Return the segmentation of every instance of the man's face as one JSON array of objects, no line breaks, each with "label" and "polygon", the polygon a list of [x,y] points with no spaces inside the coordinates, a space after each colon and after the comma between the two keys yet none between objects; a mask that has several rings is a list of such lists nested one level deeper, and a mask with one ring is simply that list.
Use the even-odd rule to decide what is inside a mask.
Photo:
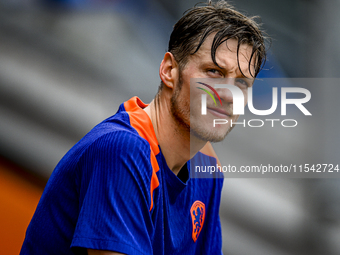
[{"label": "man's face", "polygon": [[[213,62],[211,58],[211,47],[214,36],[212,33],[204,42],[198,52],[189,57],[187,64],[181,72],[173,94],[171,100],[171,110],[173,115],[180,127],[188,131],[193,135],[201,140],[206,141],[217,142],[223,140],[228,133],[232,129],[229,124],[231,121],[236,122],[239,116],[232,113],[233,103],[233,98],[231,92],[227,89],[216,89],[221,99],[222,107],[218,101],[217,107],[211,98],[207,95],[207,115],[201,115],[201,94],[206,92],[196,88],[200,84],[190,83],[191,78],[216,78],[216,82],[208,84],[212,86],[217,83],[232,84],[239,87],[243,93],[246,106],[247,100],[247,90],[253,83],[253,79],[249,79],[251,76],[249,72],[249,61],[252,51],[252,46],[245,44],[241,45],[239,51],[239,61],[237,58],[237,47],[238,41],[235,39],[230,39],[218,47],[216,53],[216,61],[221,68],[217,67]],[[213,119],[224,119],[228,120],[228,124],[220,124],[213,126]],[[254,63],[252,58],[251,67],[251,72],[254,73]],[[242,71],[245,76],[242,75]]]}]

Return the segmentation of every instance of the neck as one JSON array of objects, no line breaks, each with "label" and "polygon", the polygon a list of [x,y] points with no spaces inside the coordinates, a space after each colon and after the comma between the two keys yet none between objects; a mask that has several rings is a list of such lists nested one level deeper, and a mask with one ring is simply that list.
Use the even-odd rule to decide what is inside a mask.
[{"label": "neck", "polygon": [[192,158],[206,143],[194,137],[190,137],[190,131],[186,130],[178,124],[171,114],[170,98],[164,98],[160,95],[157,102],[154,100],[144,109],[149,116],[153,125],[158,142],[168,166],[173,172],[177,175],[186,162]]}]

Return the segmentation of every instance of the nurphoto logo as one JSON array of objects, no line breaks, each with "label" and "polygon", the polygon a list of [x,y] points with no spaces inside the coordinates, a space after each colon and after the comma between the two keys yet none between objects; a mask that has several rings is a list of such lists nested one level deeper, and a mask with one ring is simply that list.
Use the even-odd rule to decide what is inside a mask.
[{"label": "nurphoto logo", "polygon": [[[231,92],[233,99],[232,103],[233,115],[244,115],[245,103],[245,99],[244,94],[241,89],[237,86],[229,84],[216,84],[212,86],[202,82],[196,82],[199,84],[207,88],[195,87],[207,93],[205,94],[201,94],[201,115],[207,115],[207,94],[211,97],[216,107],[217,106],[216,97],[223,108],[222,100],[216,89],[227,89]],[[310,91],[304,88],[296,87],[281,87],[281,116],[287,116],[287,105],[295,105],[304,115],[308,116],[312,115],[303,104],[307,103],[311,99],[311,95]],[[266,120],[258,119],[244,120],[241,122],[232,122],[232,120],[224,119],[213,119],[213,127],[220,124],[241,125],[245,127],[247,123],[249,127],[260,127],[264,126],[265,122],[271,123],[271,126],[274,127],[276,122],[280,122],[283,127],[294,127],[298,125],[298,122],[294,119],[264,119]],[[278,106],[278,87],[272,87],[272,103],[270,109],[260,110],[255,108],[253,102],[253,87],[247,87],[248,95],[247,99],[249,111],[255,115],[260,116],[266,116],[274,113]],[[288,93],[302,94],[303,98],[287,98]],[[208,89],[212,90],[213,95]]]}]

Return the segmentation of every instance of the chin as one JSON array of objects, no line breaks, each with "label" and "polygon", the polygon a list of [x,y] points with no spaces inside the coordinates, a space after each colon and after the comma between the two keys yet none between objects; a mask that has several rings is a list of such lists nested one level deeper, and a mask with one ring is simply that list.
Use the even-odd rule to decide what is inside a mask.
[{"label": "chin", "polygon": [[201,127],[191,127],[190,130],[191,135],[192,135],[203,141],[208,142],[220,142],[224,140],[226,136],[231,130],[231,128],[225,129],[223,130],[222,128],[218,130],[217,130],[205,129]]}]

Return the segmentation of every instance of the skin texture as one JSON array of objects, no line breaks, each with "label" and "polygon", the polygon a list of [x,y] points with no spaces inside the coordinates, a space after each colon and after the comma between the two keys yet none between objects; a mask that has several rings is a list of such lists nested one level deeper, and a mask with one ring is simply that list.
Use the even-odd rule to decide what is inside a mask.
[{"label": "skin texture", "polygon": [[[246,79],[248,83],[244,83],[242,71],[246,77],[251,77],[248,68],[252,47],[246,44],[241,45],[239,53],[239,62],[242,72],[240,70],[238,66],[237,55],[236,51],[237,47],[237,40],[231,39],[219,46],[216,53],[216,58],[217,62],[221,68],[217,67],[213,62],[211,58],[211,45],[215,34],[211,34],[204,42],[198,52],[190,56],[188,62],[180,73],[178,64],[171,53],[167,52],[164,57],[160,67],[160,77],[165,85],[161,92],[158,105],[153,101],[144,109],[149,115],[154,127],[157,138],[163,154],[170,169],[177,175],[179,171],[187,161],[191,159],[208,141],[222,141],[230,130],[230,125],[219,125],[212,129],[212,119],[221,118],[236,121],[238,116],[232,114],[232,108],[233,100],[231,92],[225,89],[217,89],[222,101],[223,105],[220,109],[225,112],[224,114],[218,113],[212,100],[207,102],[207,116],[203,119],[201,112],[200,94],[205,93],[200,90],[190,86],[197,86],[197,84],[190,84],[190,78],[218,78],[229,79],[228,84],[233,84],[242,90],[245,100],[245,105],[247,98],[247,88],[253,85],[253,79]],[[253,63],[251,63],[251,72],[254,73]],[[198,93],[194,96],[192,93]]]},{"label": "skin texture", "polygon": [[[192,134],[191,138],[191,142],[195,141],[195,138],[204,141],[218,142],[223,140],[227,134],[231,130],[229,125],[219,125],[212,129],[213,119],[222,118],[234,122],[238,119],[239,115],[233,115],[232,110],[233,99],[230,91],[226,89],[216,89],[221,98],[222,104],[216,106],[210,97],[208,99],[207,109],[208,113],[206,117],[201,115],[201,94],[206,93],[196,89],[197,83],[190,84],[190,78],[207,78],[211,86],[217,83],[225,83],[232,84],[239,87],[243,93],[244,97],[247,98],[247,88],[253,85],[253,80],[244,78],[238,67],[237,57],[236,53],[237,47],[237,39],[228,39],[227,44],[223,44],[217,49],[216,56],[217,62],[221,68],[219,68],[212,63],[210,50],[214,35],[211,35],[204,43],[198,53],[193,55],[183,71],[181,77],[182,87],[185,92],[179,91],[178,86],[175,90],[172,99],[172,114],[183,121],[178,123],[180,124],[183,122],[189,127]],[[240,65],[244,74],[251,78],[248,68],[249,59],[252,49],[249,45],[242,45],[240,51]],[[188,102],[190,102],[190,108],[188,108]]]},{"label": "skin texture", "polygon": [[[207,102],[207,115],[204,119],[201,114],[201,109],[200,96],[203,92],[195,88],[198,84],[190,84],[190,78],[223,78],[224,83],[229,77],[228,84],[233,84],[241,89],[246,100],[248,86],[252,86],[253,80],[248,78],[246,84],[240,79],[234,78],[244,78],[238,66],[236,50],[237,46],[237,40],[231,39],[219,46],[216,53],[216,58],[217,62],[221,68],[217,67],[213,62],[211,58],[211,46],[214,35],[213,33],[204,42],[198,52],[189,57],[188,63],[180,73],[178,64],[171,53],[167,52],[164,57],[160,66],[159,73],[161,79],[165,85],[161,92],[158,105],[154,100],[144,109],[149,116],[155,129],[155,133],[163,154],[170,169],[177,175],[186,162],[192,158],[197,152],[205,146],[212,146],[206,141],[219,141],[223,139],[231,129],[228,125],[220,125],[213,129],[211,125],[213,118],[221,118],[236,121],[238,116],[232,114],[232,108],[233,100],[232,95],[229,90],[223,89],[216,89],[223,103],[218,110],[211,98]],[[241,45],[239,53],[239,61],[242,71],[247,77],[251,77],[248,68],[252,47],[248,45]],[[110,255],[121,254],[116,252],[92,250],[88,249],[88,255]],[[191,103],[190,100],[190,93],[195,93],[198,95],[191,95]],[[251,73],[254,73],[253,65]]]}]

